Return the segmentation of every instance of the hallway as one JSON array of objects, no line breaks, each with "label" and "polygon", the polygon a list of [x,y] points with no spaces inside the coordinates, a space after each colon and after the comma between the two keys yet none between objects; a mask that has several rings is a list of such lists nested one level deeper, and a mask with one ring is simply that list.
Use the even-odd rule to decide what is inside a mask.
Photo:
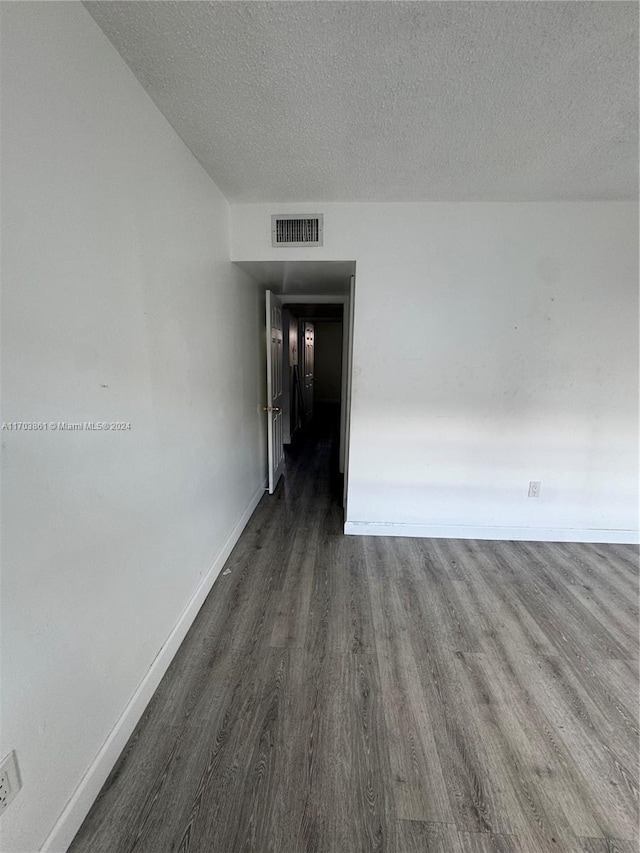
[{"label": "hallway", "polygon": [[273,497],[264,496],[171,666],[71,848],[74,853],[187,853],[304,853],[513,851],[517,853],[632,851],[637,837],[638,622],[637,548],[616,546],[344,537],[342,533],[341,482],[335,471],[336,433],[320,424],[287,455],[286,475]]}]

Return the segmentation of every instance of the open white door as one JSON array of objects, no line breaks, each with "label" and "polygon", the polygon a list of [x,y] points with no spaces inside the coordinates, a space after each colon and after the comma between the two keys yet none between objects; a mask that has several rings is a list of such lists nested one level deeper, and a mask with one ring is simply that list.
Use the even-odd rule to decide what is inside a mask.
[{"label": "open white door", "polygon": [[266,342],[267,364],[267,404],[266,408],[268,420],[268,455],[269,493],[272,494],[284,469],[283,430],[283,344],[282,304],[279,298],[267,290],[266,295]]},{"label": "open white door", "polygon": [[347,509],[349,452],[351,409],[353,353],[354,318],[355,296],[355,277],[353,274],[350,279],[350,296],[348,306],[348,318],[346,311],[342,322],[347,324],[345,337],[346,351],[343,361],[343,377],[345,381],[343,403],[345,408],[344,427],[344,456],[343,505],[346,521]]}]

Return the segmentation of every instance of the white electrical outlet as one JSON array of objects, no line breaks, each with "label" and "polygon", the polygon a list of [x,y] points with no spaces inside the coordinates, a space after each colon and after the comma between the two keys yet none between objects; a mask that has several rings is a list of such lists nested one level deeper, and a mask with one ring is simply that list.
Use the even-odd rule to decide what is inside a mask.
[{"label": "white electrical outlet", "polygon": [[528,493],[528,497],[532,498],[536,498],[540,497],[541,481],[530,481]]},{"label": "white electrical outlet", "polygon": [[4,812],[21,788],[21,783],[15,751],[11,751],[0,763],[0,815]]}]

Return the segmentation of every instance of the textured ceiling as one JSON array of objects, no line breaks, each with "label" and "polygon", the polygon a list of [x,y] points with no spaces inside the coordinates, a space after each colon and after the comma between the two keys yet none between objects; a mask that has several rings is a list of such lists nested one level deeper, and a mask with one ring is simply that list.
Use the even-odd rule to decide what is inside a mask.
[{"label": "textured ceiling", "polygon": [[364,201],[628,199],[636,197],[638,181],[638,3],[630,2],[337,2],[125,2],[98,0],[84,4],[169,121],[230,201]]}]

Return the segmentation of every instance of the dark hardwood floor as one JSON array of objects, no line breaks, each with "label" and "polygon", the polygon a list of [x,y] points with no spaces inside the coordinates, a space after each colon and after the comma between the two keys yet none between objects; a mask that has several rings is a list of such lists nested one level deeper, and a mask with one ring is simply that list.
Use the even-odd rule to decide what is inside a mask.
[{"label": "dark hardwood floor", "polygon": [[369,853],[376,850],[392,853],[510,853],[637,851],[638,835],[638,549],[625,546],[343,537],[340,480],[336,474],[334,433],[321,423],[288,454],[286,477],[274,496],[262,500],[207,600],[71,848],[74,853],[206,853]]}]

